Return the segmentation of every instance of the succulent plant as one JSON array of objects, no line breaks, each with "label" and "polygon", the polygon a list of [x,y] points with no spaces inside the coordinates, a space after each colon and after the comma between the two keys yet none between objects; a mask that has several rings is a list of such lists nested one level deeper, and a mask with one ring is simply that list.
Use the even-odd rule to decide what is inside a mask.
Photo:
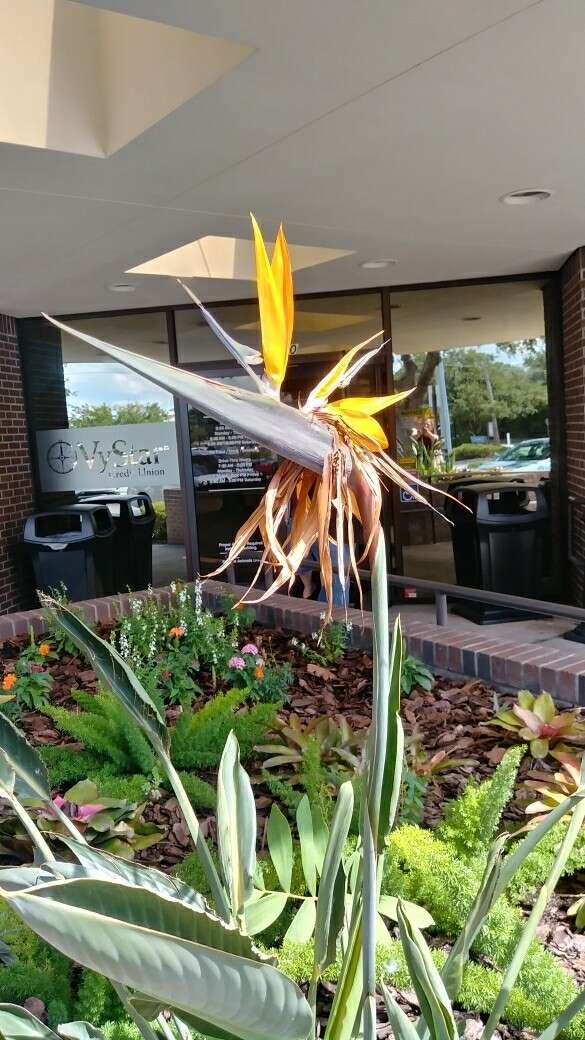
[{"label": "succulent plant", "polygon": [[518,695],[517,701],[510,709],[500,710],[488,724],[501,727],[528,742],[532,756],[536,759],[544,759],[551,749],[560,742],[585,745],[585,723],[579,720],[579,713],[577,709],[558,713],[550,694],[544,692],[537,697],[527,690],[521,690]]}]

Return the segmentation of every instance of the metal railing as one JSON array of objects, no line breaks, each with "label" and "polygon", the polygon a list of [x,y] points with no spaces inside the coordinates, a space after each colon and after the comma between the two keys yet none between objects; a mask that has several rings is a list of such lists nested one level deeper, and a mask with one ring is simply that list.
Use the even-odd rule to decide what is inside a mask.
[{"label": "metal railing", "polygon": [[[388,585],[398,588],[414,588],[433,594],[435,602],[436,625],[441,626],[448,625],[448,598],[472,601],[509,609],[531,615],[537,614],[562,618],[585,624],[585,609],[574,605],[529,598],[420,578],[397,575],[388,575]],[[371,576],[370,571],[359,568],[358,573],[360,580],[370,581]],[[306,561],[302,566],[308,570],[320,571],[319,564]],[[235,568],[229,567],[227,573],[228,581],[236,583]],[[268,568],[266,578],[270,581]],[[337,574],[337,568],[333,566],[333,571]]]}]

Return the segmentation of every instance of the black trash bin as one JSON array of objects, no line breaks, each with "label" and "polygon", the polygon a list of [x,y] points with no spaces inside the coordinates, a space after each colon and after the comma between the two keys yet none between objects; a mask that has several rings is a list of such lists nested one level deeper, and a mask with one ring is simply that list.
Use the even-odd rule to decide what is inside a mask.
[{"label": "black trash bin", "polygon": [[114,572],[115,592],[124,592],[130,589],[136,591],[147,588],[152,582],[152,550],[155,515],[150,495],[144,491],[120,495],[113,493],[95,494],[90,498],[84,497],[84,501],[104,506],[109,510],[115,528],[114,547]]},{"label": "black trash bin", "polygon": [[23,543],[32,565],[36,587],[46,592],[56,589],[63,583],[66,587],[69,598],[74,601],[94,598],[110,594],[114,591],[113,566],[114,523],[107,508],[96,504],[79,503],[27,517],[23,532]]},{"label": "black trash bin", "polygon": [[[531,598],[541,598],[543,594],[544,563],[549,532],[549,509],[543,488],[539,485],[494,482],[490,484],[466,484],[453,490],[454,496],[469,510],[453,507],[449,515],[453,522],[452,535],[457,583],[464,586]],[[511,620],[524,620],[533,615],[508,608],[460,600],[454,609],[477,623],[485,624]]]}]

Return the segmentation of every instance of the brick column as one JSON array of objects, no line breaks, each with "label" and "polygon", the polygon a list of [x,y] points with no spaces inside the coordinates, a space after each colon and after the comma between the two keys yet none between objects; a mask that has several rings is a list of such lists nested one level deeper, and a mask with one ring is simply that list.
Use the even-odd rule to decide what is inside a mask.
[{"label": "brick column", "polygon": [[[585,500],[585,247],[579,247],[566,262],[561,271],[562,328],[563,346],[564,437],[567,495]],[[585,509],[576,511],[571,533],[574,552],[585,560]],[[573,568],[571,580],[573,598],[580,603],[583,589],[583,569]]]},{"label": "brick column", "polygon": [[0,614],[33,606],[32,585],[22,565],[19,550],[19,539],[24,518],[33,510],[33,486],[20,360],[15,319],[0,314]]}]

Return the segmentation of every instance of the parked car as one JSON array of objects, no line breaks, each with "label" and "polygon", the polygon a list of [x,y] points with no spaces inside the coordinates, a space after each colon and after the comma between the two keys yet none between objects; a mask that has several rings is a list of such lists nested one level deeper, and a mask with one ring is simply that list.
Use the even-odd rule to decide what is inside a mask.
[{"label": "parked car", "polygon": [[485,460],[472,468],[476,471],[483,471],[495,469],[500,471],[521,472],[539,472],[546,473],[550,472],[550,438],[538,438],[523,441]]}]

